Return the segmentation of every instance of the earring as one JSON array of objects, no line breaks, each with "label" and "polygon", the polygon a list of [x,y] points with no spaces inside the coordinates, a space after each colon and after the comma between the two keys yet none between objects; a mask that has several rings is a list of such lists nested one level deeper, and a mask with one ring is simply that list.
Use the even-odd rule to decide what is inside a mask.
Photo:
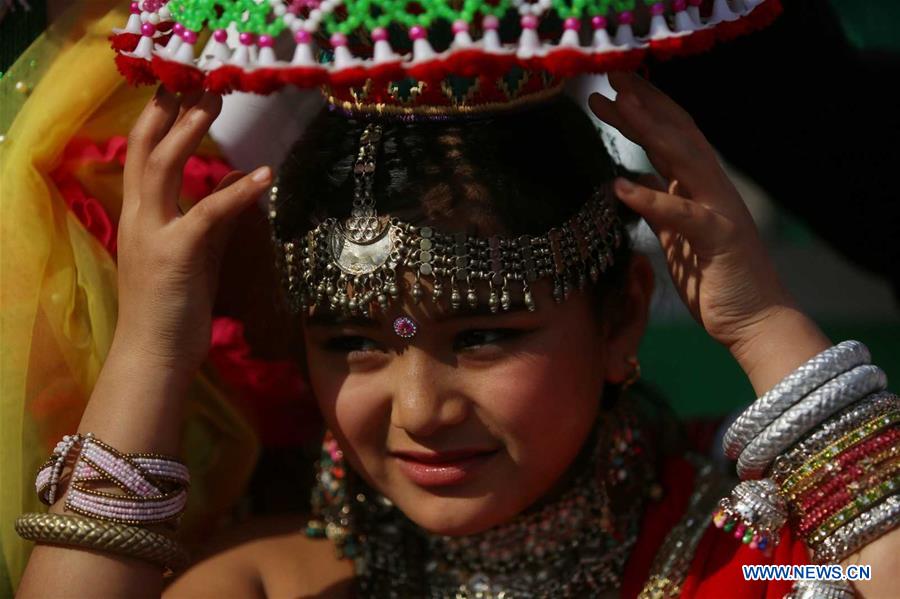
[{"label": "earring", "polygon": [[631,365],[632,369],[631,373],[627,379],[622,384],[620,389],[623,392],[633,385],[641,376],[640,364],[636,355],[627,357],[626,362]]}]

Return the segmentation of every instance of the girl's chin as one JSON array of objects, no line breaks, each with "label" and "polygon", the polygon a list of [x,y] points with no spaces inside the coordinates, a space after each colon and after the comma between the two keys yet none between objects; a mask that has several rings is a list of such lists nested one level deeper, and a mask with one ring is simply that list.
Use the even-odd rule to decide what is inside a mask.
[{"label": "girl's chin", "polygon": [[515,517],[516,512],[507,501],[499,501],[497,497],[491,498],[481,497],[477,498],[437,497],[409,497],[407,501],[394,502],[398,508],[417,525],[433,534],[449,536],[463,536],[477,534],[504,523]]}]

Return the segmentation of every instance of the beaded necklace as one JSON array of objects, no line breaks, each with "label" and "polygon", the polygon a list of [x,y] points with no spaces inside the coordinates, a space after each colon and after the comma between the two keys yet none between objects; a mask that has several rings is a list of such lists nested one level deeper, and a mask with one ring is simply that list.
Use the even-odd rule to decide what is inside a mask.
[{"label": "beaded necklace", "polygon": [[365,597],[493,598],[596,597],[620,586],[623,567],[637,538],[644,500],[658,490],[651,450],[633,414],[619,408],[603,415],[568,472],[568,483],[555,499],[539,502],[508,523],[474,535],[453,537],[431,534],[409,520],[390,500],[371,489],[346,466],[335,438],[326,434],[318,467],[316,488],[313,494],[314,519],[309,521],[307,535],[332,539],[340,557],[355,561],[359,595]]}]

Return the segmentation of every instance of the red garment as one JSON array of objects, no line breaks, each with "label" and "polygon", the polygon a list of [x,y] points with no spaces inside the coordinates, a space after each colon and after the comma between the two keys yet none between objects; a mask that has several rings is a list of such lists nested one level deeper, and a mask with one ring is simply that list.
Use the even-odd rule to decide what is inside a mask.
[{"label": "red garment", "polygon": [[[754,564],[767,565],[804,565],[810,563],[804,542],[793,535],[788,526],[783,529],[780,542],[769,558],[759,550],[753,549],[713,525],[710,513],[706,532],[697,547],[687,575],[682,585],[680,597],[686,599],[780,599],[791,590],[792,581],[745,581],[741,566]],[[679,521],[683,515],[693,488],[695,477],[694,467],[684,458],[671,458],[665,465],[661,478],[664,493],[661,499],[650,503],[644,516],[638,541],[625,567],[621,597],[628,599],[636,598],[646,582],[654,558],[666,535]]]}]

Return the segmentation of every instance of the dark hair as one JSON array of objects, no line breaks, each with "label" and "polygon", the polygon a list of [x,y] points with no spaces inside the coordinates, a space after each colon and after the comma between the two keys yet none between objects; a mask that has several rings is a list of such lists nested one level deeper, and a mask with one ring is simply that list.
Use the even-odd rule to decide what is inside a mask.
[{"label": "dark hair", "polygon": [[[481,235],[539,234],[562,223],[579,209],[597,187],[607,185],[620,171],[611,158],[589,116],[568,97],[563,96],[522,111],[475,120],[450,122],[385,123],[375,171],[374,193],[379,213],[397,216],[412,223]],[[274,225],[277,237],[284,240],[300,235],[326,218],[349,216],[353,194],[353,167],[365,121],[351,119],[322,110],[289,153],[279,172],[279,204]],[[626,239],[615,256],[614,263],[590,291],[603,303],[611,291],[621,289],[632,249]],[[621,219],[629,225],[638,217],[620,202],[616,202]]]}]

